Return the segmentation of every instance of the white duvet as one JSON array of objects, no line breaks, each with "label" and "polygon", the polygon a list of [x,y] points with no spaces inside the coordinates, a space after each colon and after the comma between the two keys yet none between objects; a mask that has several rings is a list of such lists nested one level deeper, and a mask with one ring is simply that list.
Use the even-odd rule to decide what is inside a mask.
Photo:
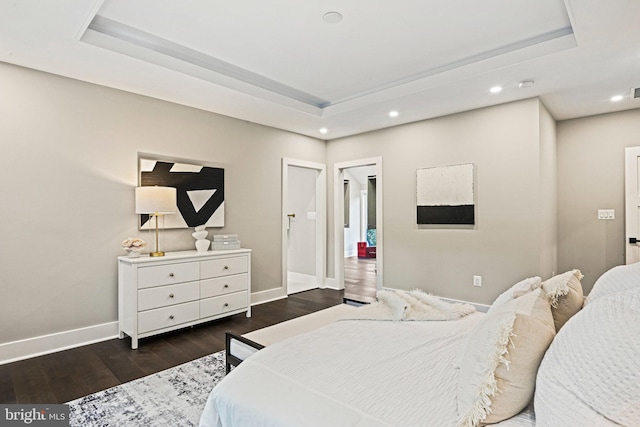
[{"label": "white duvet", "polygon": [[[219,383],[211,393],[201,419],[201,427],[292,426],[332,426],[429,426],[440,427],[455,426],[457,421],[456,388],[459,360],[466,333],[484,314],[475,313],[456,321],[396,322],[361,320],[342,320],[321,328],[272,345],[251,356]],[[526,412],[499,425],[516,427],[536,425],[531,412]]]}]

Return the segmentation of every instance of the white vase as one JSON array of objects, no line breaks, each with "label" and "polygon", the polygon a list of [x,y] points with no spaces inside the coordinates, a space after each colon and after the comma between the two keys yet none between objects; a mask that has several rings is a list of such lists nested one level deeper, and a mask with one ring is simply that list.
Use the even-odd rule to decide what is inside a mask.
[{"label": "white vase", "polygon": [[135,258],[140,257],[140,253],[139,251],[135,251],[131,250],[132,251],[128,251],[127,256],[131,258]]},{"label": "white vase", "polygon": [[208,232],[206,231],[197,231],[192,233],[192,236],[197,240],[205,239],[207,236]]},{"label": "white vase", "polygon": [[197,252],[204,252],[208,251],[211,242],[209,240],[205,239],[198,239],[200,240],[196,240],[195,244]]}]

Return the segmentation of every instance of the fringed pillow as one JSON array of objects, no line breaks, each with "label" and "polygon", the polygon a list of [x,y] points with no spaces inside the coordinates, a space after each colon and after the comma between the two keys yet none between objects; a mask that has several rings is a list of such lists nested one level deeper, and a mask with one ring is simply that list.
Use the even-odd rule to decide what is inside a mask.
[{"label": "fringed pillow", "polygon": [[539,289],[511,301],[487,314],[471,333],[465,349],[459,373],[457,391],[457,402],[460,427],[471,427],[498,422],[516,415],[528,405],[533,395],[537,370],[545,352],[555,336],[555,329],[549,303],[544,293]]},{"label": "fringed pillow", "polygon": [[575,314],[581,309],[584,303],[583,289],[580,281],[583,277],[581,270],[574,269],[546,280],[541,286],[547,295],[552,308],[551,310],[553,315],[556,332]]},{"label": "fringed pillow", "polygon": [[491,306],[488,311],[489,313],[496,310],[499,307],[510,301],[530,292],[540,287],[541,283],[541,278],[537,276],[535,277],[527,278],[517,283],[498,296]]}]

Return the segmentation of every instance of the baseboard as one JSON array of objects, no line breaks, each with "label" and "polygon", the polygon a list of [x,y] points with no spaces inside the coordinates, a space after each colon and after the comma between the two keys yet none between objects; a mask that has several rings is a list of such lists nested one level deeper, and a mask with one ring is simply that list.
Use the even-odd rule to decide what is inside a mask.
[{"label": "baseboard", "polygon": [[113,339],[118,337],[118,322],[111,322],[102,324],[31,338],[0,344],[0,353],[3,357],[0,361],[0,365],[39,356],[107,340]]},{"label": "baseboard", "polygon": [[287,298],[286,290],[282,286],[277,288],[271,289],[264,291],[255,292],[251,294],[251,304],[252,306],[261,304],[281,299]]},{"label": "baseboard", "polygon": [[342,290],[345,288],[339,288],[338,286],[335,278],[325,278],[325,288],[335,290]]}]

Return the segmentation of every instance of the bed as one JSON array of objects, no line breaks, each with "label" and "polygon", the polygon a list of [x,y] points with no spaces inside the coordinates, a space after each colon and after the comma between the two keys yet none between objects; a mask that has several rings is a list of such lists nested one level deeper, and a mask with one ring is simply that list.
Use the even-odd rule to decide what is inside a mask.
[{"label": "bed", "polygon": [[[576,269],[542,282],[540,278],[527,278],[500,295],[488,313],[471,312],[455,320],[411,321],[402,318],[392,320],[367,316],[350,316],[316,329],[270,345],[250,356],[212,390],[201,419],[201,427],[254,426],[469,426],[492,424],[502,427],[596,425],[640,426],[640,273],[640,264],[615,268],[600,278],[585,304],[580,283],[582,276]],[[625,378],[618,376],[622,363]],[[412,308],[409,302],[402,315]]]}]

